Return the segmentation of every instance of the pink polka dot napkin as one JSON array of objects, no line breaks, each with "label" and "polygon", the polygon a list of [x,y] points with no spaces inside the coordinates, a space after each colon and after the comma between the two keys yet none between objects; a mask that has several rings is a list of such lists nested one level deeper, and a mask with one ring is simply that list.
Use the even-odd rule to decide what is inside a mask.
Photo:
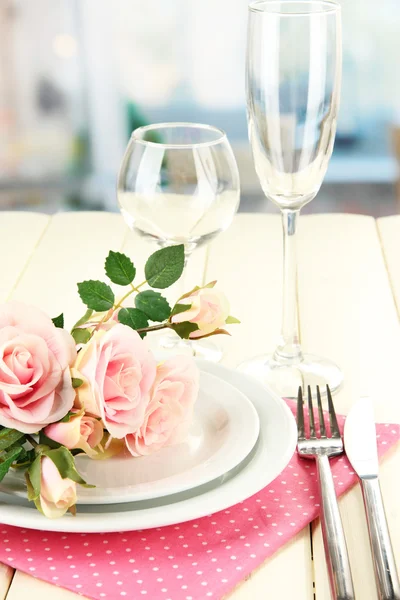
[{"label": "pink polka dot napkin", "polygon": [[[111,599],[187,600],[220,599],[318,515],[319,507],[315,463],[299,459],[295,454],[287,467],[274,482],[247,500],[226,510],[204,518],[174,526],[143,531],[109,534],[69,534],[51,533],[1,526],[0,561],[32,575],[96,600]],[[333,475],[339,496],[358,480],[344,456],[332,461]],[[400,439],[399,425],[382,424],[376,426],[380,457]],[[344,417],[337,419],[343,427]],[[295,412],[294,403],[289,405]]]}]

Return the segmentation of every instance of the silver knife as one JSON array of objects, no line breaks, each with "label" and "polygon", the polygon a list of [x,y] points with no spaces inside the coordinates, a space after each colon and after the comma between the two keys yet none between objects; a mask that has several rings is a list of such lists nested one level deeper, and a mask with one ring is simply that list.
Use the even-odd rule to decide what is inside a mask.
[{"label": "silver knife", "polygon": [[345,450],[348,458],[353,468],[361,480],[363,496],[367,519],[369,535],[373,558],[376,581],[380,600],[400,600],[400,586],[383,503],[378,476],[379,472],[376,433],[372,402],[370,398],[361,398],[353,407],[345,422],[344,435]]}]

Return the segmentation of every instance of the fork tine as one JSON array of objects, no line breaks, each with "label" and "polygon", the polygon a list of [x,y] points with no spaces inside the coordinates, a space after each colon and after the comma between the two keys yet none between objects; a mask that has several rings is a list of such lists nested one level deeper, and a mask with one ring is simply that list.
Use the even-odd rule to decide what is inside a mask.
[{"label": "fork tine", "polygon": [[302,389],[299,385],[298,391],[297,410],[298,439],[301,440],[305,439],[304,419],[303,402],[303,398]]},{"label": "fork tine", "polygon": [[332,397],[330,389],[328,385],[326,386],[327,392],[328,403],[329,413],[329,418],[330,422],[331,434],[333,436],[340,436],[340,433],[338,424],[332,399]]},{"label": "fork tine", "polygon": [[321,438],[326,438],[326,430],[322,405],[320,390],[319,386],[318,385],[316,386],[317,392],[318,411],[319,415],[320,427]]},{"label": "fork tine", "polygon": [[311,388],[312,387],[308,386],[308,403],[309,413],[310,433],[310,438],[315,439],[316,437],[315,430],[315,426],[313,408],[312,397]]}]

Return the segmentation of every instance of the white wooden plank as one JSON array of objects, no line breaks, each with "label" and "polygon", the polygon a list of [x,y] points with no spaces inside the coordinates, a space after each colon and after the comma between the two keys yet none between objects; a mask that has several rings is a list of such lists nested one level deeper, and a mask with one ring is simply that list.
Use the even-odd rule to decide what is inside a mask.
[{"label": "white wooden plank", "polygon": [[65,311],[67,326],[71,324],[84,313],[85,308],[78,295],[76,283],[86,279],[105,279],[104,270],[104,262],[109,250],[119,250],[123,244],[127,229],[120,215],[116,214],[89,212],[83,213],[62,213],[55,215],[32,256],[28,267],[21,278],[12,295],[12,298],[36,305],[53,317]]},{"label": "white wooden plank", "polygon": [[[345,384],[336,397],[337,410],[347,413],[359,395],[371,395],[375,402],[376,420],[400,422],[400,405],[395,391],[398,387],[397,373],[400,362],[399,327],[396,311],[380,246],[375,222],[372,218],[349,215],[322,215],[303,218],[299,234],[299,306],[302,343],[304,349],[333,359],[341,366],[345,374]],[[340,503],[353,571],[356,596],[365,600],[373,600],[377,598],[361,494],[358,487],[346,494]],[[381,470],[381,479],[395,551],[400,556],[400,518],[398,502],[399,488],[392,475],[400,470],[400,454],[397,450],[388,460]],[[316,525],[313,536],[316,600],[328,600],[330,596],[320,526]]]},{"label": "white wooden plank", "polygon": [[392,420],[399,416],[399,404],[393,394],[396,381],[396,371],[400,362],[399,323],[377,232],[375,220],[371,217],[335,214],[306,216],[300,219],[299,242],[299,306],[301,337],[304,350],[328,357],[338,363],[345,373],[345,388],[335,397],[338,411],[348,412],[353,401],[361,395],[371,395],[375,400],[376,419],[381,421]]},{"label": "white wooden plank", "polygon": [[[142,280],[144,263],[148,256],[157,249],[156,244],[150,243],[128,230],[119,214],[88,212],[89,213],[62,213],[55,215],[32,256],[29,265],[12,294],[13,298],[37,305],[50,315],[54,316],[64,311],[67,325],[72,324],[85,310],[77,292],[76,283],[86,279],[99,279],[107,281],[104,271],[104,262],[109,250],[123,250],[133,259],[138,268],[137,277],[138,282]],[[205,250],[201,249],[194,253],[189,269],[188,287],[195,281],[201,285],[205,259]],[[114,286],[117,295],[123,293],[119,286]]]},{"label": "white wooden plank", "polygon": [[245,359],[274,350],[280,332],[282,293],[282,236],[279,215],[260,215],[240,214],[235,219],[231,227],[211,244],[205,277],[207,281],[217,280],[217,285],[227,296],[231,305],[231,314],[242,320],[240,325],[233,325],[229,327],[232,337],[224,336],[213,339],[224,348],[224,364],[233,367]]},{"label": "white wooden plank", "polygon": [[[280,330],[282,287],[282,237],[279,215],[252,215],[238,215],[230,228],[211,244],[206,273],[206,280],[218,279],[218,284],[231,301],[231,313],[241,320],[241,325],[230,327],[232,338],[214,338],[224,349],[224,363],[230,366],[236,366],[239,362],[261,353],[272,351],[278,339]],[[312,596],[312,587],[311,554],[309,528],[306,528],[289,544],[267,562],[229,596],[233,600],[253,598],[271,598],[275,597],[300,600],[310,600]]]},{"label": "white wooden plank", "polygon": [[20,213],[0,212],[0,248],[1,266],[0,289],[0,302],[6,301],[10,293],[17,282],[33,250],[39,241],[45,229],[49,222],[49,217],[42,214],[18,212]]},{"label": "white wooden plank", "polygon": [[[313,590],[312,583],[313,579],[312,566],[308,545],[304,543],[304,533],[302,532],[290,541],[264,564],[254,571],[248,579],[240,583],[234,591],[226,597],[232,600],[239,600],[280,599],[284,600],[304,598],[311,600],[313,596]],[[297,590],[294,596],[290,596],[287,592],[288,587],[286,582],[290,571],[290,578],[297,578],[293,583],[293,589]],[[297,568],[297,563],[299,559],[299,549],[303,552],[302,563],[304,570]]]},{"label": "white wooden plank", "polygon": [[390,217],[382,218],[377,221],[381,244],[386,263],[387,268],[389,275],[393,293],[395,298],[399,316],[400,314],[400,235],[400,215]]},{"label": "white wooden plank", "polygon": [[0,563],[0,600],[4,600],[7,596],[9,588],[11,584],[12,579],[14,575],[14,569],[13,569],[7,565]]},{"label": "white wooden plank", "polygon": [[84,596],[76,594],[65,589],[53,585],[49,583],[32,577],[22,572],[16,572],[11,587],[7,596],[7,600],[25,600],[29,595],[29,600],[87,600]]}]

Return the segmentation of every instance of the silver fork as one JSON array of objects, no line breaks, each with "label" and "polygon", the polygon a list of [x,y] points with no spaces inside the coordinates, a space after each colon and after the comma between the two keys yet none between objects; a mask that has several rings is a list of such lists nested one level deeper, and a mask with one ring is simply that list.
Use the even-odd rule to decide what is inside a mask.
[{"label": "silver fork", "polygon": [[310,431],[309,437],[306,436],[304,421],[303,392],[299,386],[297,408],[298,442],[297,450],[301,457],[316,460],[319,488],[321,500],[321,522],[323,539],[332,597],[337,600],[351,600],[355,599],[351,572],[346,543],[329,462],[329,458],[344,453],[343,443],[338,426],[330,389],[326,386],[327,392],[331,436],[327,436],[319,386],[316,387],[320,430],[320,438],[316,434],[311,388],[308,385],[308,404]]}]

